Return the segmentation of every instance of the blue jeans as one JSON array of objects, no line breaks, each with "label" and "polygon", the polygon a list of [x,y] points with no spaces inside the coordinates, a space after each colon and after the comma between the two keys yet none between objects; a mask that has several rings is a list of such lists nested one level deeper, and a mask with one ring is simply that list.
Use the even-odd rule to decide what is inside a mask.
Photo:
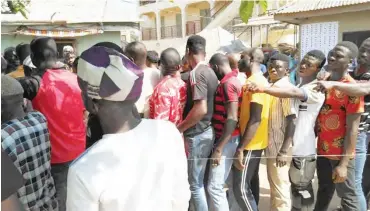
[{"label": "blue jeans", "polygon": [[233,157],[240,140],[239,135],[232,137],[229,141],[224,147],[222,153],[221,161],[219,165],[215,167],[209,164],[209,173],[207,190],[209,195],[209,202],[210,202],[209,206],[210,210],[217,211],[229,211],[229,207],[227,198],[226,193],[224,190],[224,186],[230,172],[233,162]]},{"label": "blue jeans", "polygon": [[207,211],[208,209],[207,201],[204,184],[204,178],[208,160],[209,157],[213,148],[214,140],[214,131],[212,127],[210,127],[202,133],[198,135],[191,137],[186,137],[186,140],[189,147],[188,166],[188,171],[189,181],[191,193],[191,202],[193,206],[195,211]]},{"label": "blue jeans", "polygon": [[355,178],[356,192],[358,195],[359,202],[360,206],[360,210],[358,211],[366,211],[367,209],[366,199],[363,191],[362,184],[362,180],[364,167],[366,159],[367,145],[367,133],[365,132],[361,132],[358,134],[356,146],[355,169]]}]

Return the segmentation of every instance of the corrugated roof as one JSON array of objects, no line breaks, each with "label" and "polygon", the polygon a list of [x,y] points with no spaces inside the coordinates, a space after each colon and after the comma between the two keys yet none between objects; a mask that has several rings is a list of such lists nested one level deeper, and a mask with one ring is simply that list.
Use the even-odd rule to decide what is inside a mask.
[{"label": "corrugated roof", "polygon": [[275,14],[284,14],[295,13],[312,11],[338,7],[354,5],[366,3],[370,3],[370,0],[298,0],[298,1],[276,12]]},{"label": "corrugated roof", "polygon": [[123,22],[136,22],[140,20],[138,10],[138,1],[134,0],[32,0],[27,7],[28,12],[28,19],[25,19],[20,13],[16,14],[2,14],[2,23],[10,23],[26,21],[26,22],[33,21],[35,22],[40,21],[64,21],[68,23],[78,23]]}]

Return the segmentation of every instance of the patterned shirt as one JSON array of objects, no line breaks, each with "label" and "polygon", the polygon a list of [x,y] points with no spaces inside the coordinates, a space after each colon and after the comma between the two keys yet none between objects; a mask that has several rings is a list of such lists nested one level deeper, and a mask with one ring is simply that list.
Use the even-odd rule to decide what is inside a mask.
[{"label": "patterned shirt", "polygon": [[[328,159],[339,160],[343,152],[343,143],[345,138],[346,132],[346,116],[350,114],[361,113],[364,111],[364,104],[363,97],[352,97],[345,95],[341,92],[337,90],[331,89],[326,94],[326,99],[322,107],[317,120],[318,136],[318,141],[317,145],[319,155],[328,155]],[[340,80],[340,82],[347,83],[355,83],[354,79],[350,75],[346,75],[345,77]],[[332,156],[334,155],[340,155],[338,156]]]},{"label": "patterned shirt", "polygon": [[156,86],[152,95],[149,101],[149,109],[150,107],[149,118],[152,119],[156,119],[167,120],[177,125],[182,122],[183,113],[186,101],[186,83],[182,81],[181,77],[173,76],[165,76],[161,82]]},{"label": "patterned shirt", "polygon": [[51,151],[49,136],[46,119],[40,112],[30,112],[25,117],[12,120],[2,124],[1,138],[3,150],[6,152],[23,176],[26,184],[18,190],[18,196],[20,200],[25,207],[27,211],[45,211],[58,210],[58,203],[56,197],[56,192],[53,179],[51,175],[51,166],[50,162],[51,158],[50,149]]},{"label": "patterned shirt", "polygon": [[[237,77],[238,72],[232,72],[224,76],[217,88],[215,96],[214,105],[214,111],[212,120],[212,124],[215,130],[216,139],[219,139],[222,135],[224,127],[227,117],[227,112],[225,104],[232,102],[239,102],[239,98],[241,97],[241,91],[242,87]],[[239,126],[237,126],[231,136],[235,136],[240,134]]]},{"label": "patterned shirt", "polygon": [[[295,100],[288,98],[279,98],[271,96],[271,101],[269,117],[269,144],[265,152],[268,157],[273,156],[271,157],[277,156],[283,144],[285,137],[285,130],[288,123],[286,117],[297,114],[297,110],[295,106]],[[274,86],[281,87],[294,86],[290,82],[288,77],[284,77],[272,85]]]}]

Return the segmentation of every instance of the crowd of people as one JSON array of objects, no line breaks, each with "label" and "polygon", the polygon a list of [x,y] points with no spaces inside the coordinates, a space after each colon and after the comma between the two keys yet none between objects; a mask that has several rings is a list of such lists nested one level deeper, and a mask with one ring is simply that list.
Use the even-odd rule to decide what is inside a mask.
[{"label": "crowd of people", "polygon": [[[266,54],[261,48],[252,48],[240,53],[216,53],[206,62],[206,40],[198,34],[188,37],[185,54],[182,58],[176,49],[169,48],[160,53],[148,51],[142,42],[131,42],[123,48],[111,42],[100,42],[84,51],[78,57],[72,46],[63,47],[63,60],[58,59],[57,45],[51,37],[37,37],[29,44],[22,44],[5,50],[2,59],[1,94],[2,194],[2,210],[113,211],[117,210],[229,211],[258,211],[260,182],[259,169],[261,160],[265,158],[270,189],[270,211],[327,211],[335,191],[341,200],[341,211],[366,211],[370,190],[370,161],[367,157],[369,140],[368,135],[370,120],[370,37],[358,48],[353,42],[341,41],[326,55],[319,49],[310,50],[298,63],[284,51],[271,51]],[[316,195],[313,188],[314,173],[317,172],[318,190]],[[353,68],[355,59],[358,65]]]}]

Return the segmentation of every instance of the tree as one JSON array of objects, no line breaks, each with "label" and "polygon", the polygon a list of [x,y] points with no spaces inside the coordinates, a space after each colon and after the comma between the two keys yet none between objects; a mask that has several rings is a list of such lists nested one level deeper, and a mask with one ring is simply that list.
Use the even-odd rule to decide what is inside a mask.
[{"label": "tree", "polygon": [[15,14],[19,12],[20,13],[27,19],[27,15],[28,11],[27,12],[26,6],[29,4],[30,0],[1,0],[2,11],[0,12],[3,14],[8,14],[10,13]]},{"label": "tree", "polygon": [[262,11],[262,13],[265,13],[267,9],[268,3],[267,5],[267,0],[249,0],[251,1],[246,0],[242,0],[241,3],[239,10],[239,15],[241,19],[244,23],[248,23],[248,22],[251,17],[253,13],[254,6],[255,4],[259,4],[260,8]]}]

